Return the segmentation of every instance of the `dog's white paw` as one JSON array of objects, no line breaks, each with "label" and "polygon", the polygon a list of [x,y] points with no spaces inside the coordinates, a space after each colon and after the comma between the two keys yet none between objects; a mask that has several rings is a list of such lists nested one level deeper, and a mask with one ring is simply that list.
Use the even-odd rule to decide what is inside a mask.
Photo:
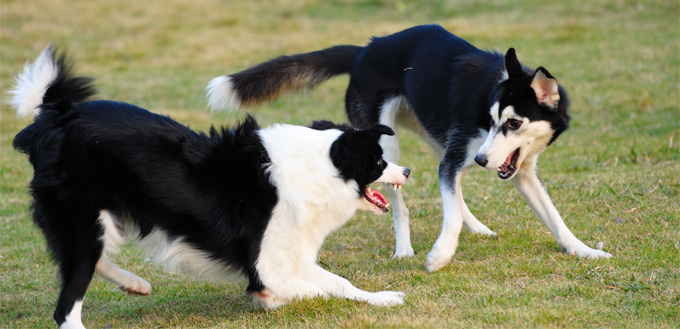
[{"label": "dog's white paw", "polygon": [[427,256],[426,267],[427,271],[431,273],[436,271],[444,267],[449,263],[455,252],[449,252],[445,251],[440,248],[437,248],[436,243],[434,247]]},{"label": "dog's white paw", "polygon": [[566,252],[569,254],[575,255],[581,258],[589,258],[594,259],[607,258],[611,258],[612,254],[603,251],[590,248],[586,246],[582,246],[579,248],[566,248]]},{"label": "dog's white paw", "polygon": [[271,290],[265,288],[258,292],[252,293],[253,300],[258,304],[263,307],[267,309],[275,309],[280,307],[288,303],[288,299],[280,298],[276,296]]},{"label": "dog's white paw", "polygon": [[407,246],[403,246],[398,245],[392,258],[395,259],[405,258],[414,256],[414,250],[410,244],[405,245]]},{"label": "dog's white paw", "polygon": [[484,229],[479,230],[475,230],[469,229],[470,232],[474,234],[478,234],[492,237],[498,235],[493,231],[491,230],[486,227],[482,228]]},{"label": "dog's white paw", "polygon": [[485,225],[480,222],[476,218],[472,217],[466,217],[464,220],[464,225],[469,232],[473,234],[479,234],[489,236],[496,236],[497,234],[493,231],[491,230]]},{"label": "dog's white paw", "polygon": [[129,295],[136,296],[146,296],[151,295],[152,287],[150,283],[140,277],[136,277],[135,279],[126,280],[126,282],[116,287],[115,290],[120,290],[125,292]]},{"label": "dog's white paw", "polygon": [[405,293],[396,291],[382,291],[380,292],[372,293],[370,297],[367,301],[369,304],[377,306],[390,306],[401,305],[404,303]]}]

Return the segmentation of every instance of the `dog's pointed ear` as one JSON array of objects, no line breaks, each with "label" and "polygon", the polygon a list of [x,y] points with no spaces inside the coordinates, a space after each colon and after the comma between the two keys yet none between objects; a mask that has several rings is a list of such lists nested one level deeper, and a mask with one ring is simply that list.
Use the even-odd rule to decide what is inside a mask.
[{"label": "dog's pointed ear", "polygon": [[558,83],[556,79],[543,67],[539,67],[534,74],[534,76],[530,86],[535,92],[538,103],[551,109],[556,109],[560,99]]},{"label": "dog's pointed ear", "polygon": [[387,135],[391,136],[395,134],[393,130],[389,127],[381,124],[379,124],[367,129],[353,130],[344,132],[340,138],[336,142],[338,148],[341,149],[345,147],[354,147],[358,145],[362,146],[368,143],[377,143],[382,135]]},{"label": "dog's pointed ear", "polygon": [[509,48],[505,56],[505,68],[508,75],[508,79],[511,80],[521,77],[525,75],[521,65],[516,55],[514,48]]},{"label": "dog's pointed ear", "polygon": [[395,135],[395,132],[389,127],[385,125],[379,124],[370,129],[381,135],[386,135],[391,136]]}]

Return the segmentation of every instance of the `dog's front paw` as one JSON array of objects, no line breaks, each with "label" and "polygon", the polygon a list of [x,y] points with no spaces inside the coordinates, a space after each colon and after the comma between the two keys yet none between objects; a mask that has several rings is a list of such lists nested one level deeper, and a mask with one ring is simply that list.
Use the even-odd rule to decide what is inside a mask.
[{"label": "dog's front paw", "polygon": [[577,248],[566,248],[566,252],[569,254],[575,255],[581,258],[590,258],[594,259],[607,258],[611,258],[612,254],[603,251],[590,248],[584,245]]},{"label": "dog's front paw", "polygon": [[436,271],[446,266],[450,261],[453,256],[453,252],[446,251],[441,248],[438,248],[436,243],[434,247],[427,256],[426,267],[427,271],[431,273]]},{"label": "dog's front paw", "polygon": [[377,292],[372,294],[370,298],[367,301],[369,304],[377,306],[389,306],[402,305],[404,302],[405,295],[403,292],[387,291]]},{"label": "dog's front paw", "polygon": [[410,244],[405,245],[407,246],[400,246],[398,245],[392,258],[395,259],[405,258],[414,256],[414,250]]},{"label": "dog's front paw", "polygon": [[270,289],[265,288],[259,291],[252,293],[253,300],[258,304],[263,307],[267,309],[275,309],[280,307],[286,304],[288,300],[283,298],[277,297]]}]

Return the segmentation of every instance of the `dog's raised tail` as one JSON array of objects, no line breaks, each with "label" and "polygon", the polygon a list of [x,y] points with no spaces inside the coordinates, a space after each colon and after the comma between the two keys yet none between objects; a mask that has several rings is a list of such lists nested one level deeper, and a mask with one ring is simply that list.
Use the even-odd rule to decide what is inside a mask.
[{"label": "dog's raised tail", "polygon": [[320,83],[334,76],[350,72],[355,58],[359,55],[363,47],[347,45],[341,45],[317,51],[289,56],[282,56],[260,64],[236,74],[214,78],[208,85],[207,89],[208,105],[214,110],[225,110],[234,111],[240,108],[272,101],[282,93],[314,88]]},{"label": "dog's raised tail", "polygon": [[35,117],[40,113],[42,104],[55,103],[66,101],[73,103],[85,101],[96,92],[91,85],[93,79],[85,77],[73,77],[71,71],[71,66],[64,54],[58,57],[56,48],[48,45],[33,63],[26,62],[23,70],[16,78],[14,89],[10,91],[12,97],[9,103],[21,117]]}]

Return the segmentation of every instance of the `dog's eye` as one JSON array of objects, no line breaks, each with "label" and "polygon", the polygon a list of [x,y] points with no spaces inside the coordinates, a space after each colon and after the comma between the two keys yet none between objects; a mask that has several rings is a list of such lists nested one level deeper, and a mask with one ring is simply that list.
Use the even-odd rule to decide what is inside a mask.
[{"label": "dog's eye", "polygon": [[507,124],[509,128],[513,129],[517,129],[522,125],[522,121],[514,119],[510,119],[505,123]]}]

